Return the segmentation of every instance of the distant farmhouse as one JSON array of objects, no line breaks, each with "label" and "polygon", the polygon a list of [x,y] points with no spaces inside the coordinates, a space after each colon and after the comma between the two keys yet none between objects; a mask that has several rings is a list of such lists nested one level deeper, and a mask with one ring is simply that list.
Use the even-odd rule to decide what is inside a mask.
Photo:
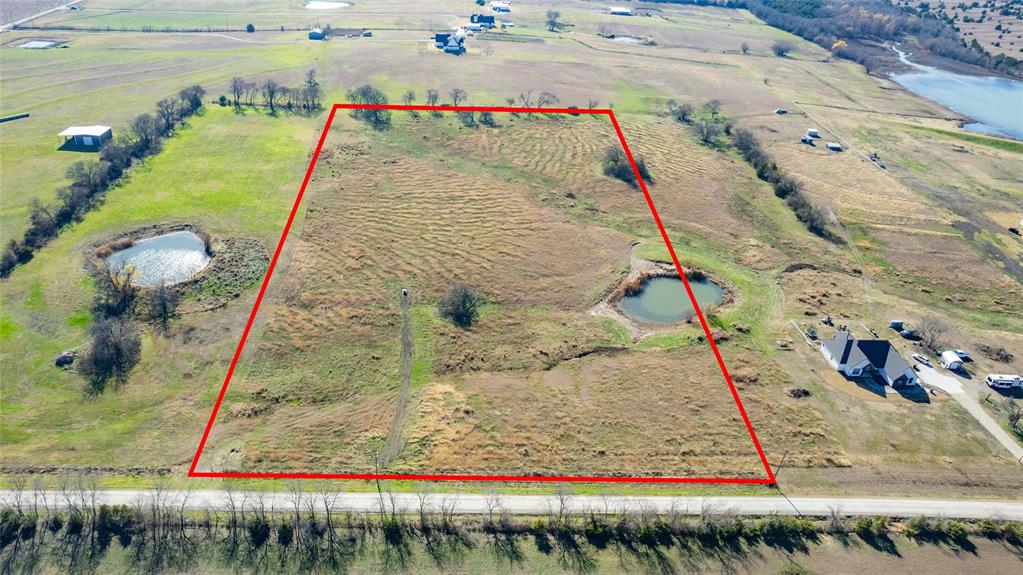
[{"label": "distant farmhouse", "polygon": [[834,338],[821,342],[821,351],[833,368],[849,377],[861,377],[875,372],[891,387],[908,387],[917,384],[917,375],[887,340],[871,339],[857,339],[846,332],[839,332]]},{"label": "distant farmhouse", "polygon": [[496,1],[491,1],[491,10],[494,12],[502,12],[506,13],[511,12],[511,7],[508,3]]},{"label": "distant farmhouse", "polygon": [[83,149],[93,149],[98,150],[104,143],[112,138],[112,129],[108,126],[95,125],[93,126],[72,126],[59,133],[59,136],[66,138],[62,147],[71,147]]},{"label": "distant farmhouse", "polygon": [[435,47],[442,50],[447,53],[452,54],[459,55],[465,52],[464,41],[465,37],[465,33],[464,29],[460,29],[453,33],[436,33],[434,36],[434,43]]}]

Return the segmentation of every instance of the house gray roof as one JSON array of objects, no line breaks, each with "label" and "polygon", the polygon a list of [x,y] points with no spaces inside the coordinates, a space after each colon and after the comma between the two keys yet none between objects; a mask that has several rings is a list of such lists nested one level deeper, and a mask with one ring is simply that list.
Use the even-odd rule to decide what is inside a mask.
[{"label": "house gray roof", "polygon": [[839,364],[857,365],[866,359],[875,369],[882,369],[893,377],[898,377],[911,367],[898,353],[889,341],[877,339],[856,339],[846,332],[839,332],[835,337],[822,343],[832,356],[839,358]]}]

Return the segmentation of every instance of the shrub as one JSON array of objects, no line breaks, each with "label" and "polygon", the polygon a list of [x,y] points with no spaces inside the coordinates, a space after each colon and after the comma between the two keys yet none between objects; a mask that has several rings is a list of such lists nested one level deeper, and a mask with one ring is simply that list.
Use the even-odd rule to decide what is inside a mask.
[{"label": "shrub", "polygon": [[477,321],[480,307],[484,301],[484,297],[472,287],[464,283],[458,282],[451,285],[443,297],[438,301],[437,306],[439,314],[461,328],[469,328]]},{"label": "shrub", "polygon": [[247,531],[251,545],[255,548],[260,548],[269,540],[271,527],[266,518],[261,516],[256,516],[249,520],[246,526]]},{"label": "shrub", "polygon": [[633,169],[625,153],[620,147],[614,146],[609,146],[605,152],[603,160],[603,172],[606,176],[621,180],[633,187],[638,187],[635,171],[638,170],[642,178],[648,182],[653,181],[643,158],[638,156],[634,158],[636,163],[636,170]]},{"label": "shrub", "polygon": [[783,57],[785,56],[794,49],[794,45],[790,41],[781,40],[773,43],[771,47],[772,51],[776,56]]}]

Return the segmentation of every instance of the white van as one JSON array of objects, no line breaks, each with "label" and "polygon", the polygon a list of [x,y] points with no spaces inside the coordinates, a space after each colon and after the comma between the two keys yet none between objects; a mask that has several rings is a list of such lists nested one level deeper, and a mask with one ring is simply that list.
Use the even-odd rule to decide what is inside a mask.
[{"label": "white van", "polygon": [[986,378],[986,382],[988,386],[994,389],[1006,389],[1023,387],[1023,379],[1018,375],[989,374]]}]

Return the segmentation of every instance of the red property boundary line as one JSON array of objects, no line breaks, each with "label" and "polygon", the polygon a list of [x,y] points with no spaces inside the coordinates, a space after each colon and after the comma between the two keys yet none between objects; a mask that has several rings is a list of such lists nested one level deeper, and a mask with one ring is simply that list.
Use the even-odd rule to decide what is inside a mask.
[{"label": "red property boundary line", "polygon": [[[281,479],[360,479],[470,481],[648,483],[764,484],[776,486],[776,479],[726,366],[677,256],[613,111],[609,109],[545,108],[475,106],[378,105],[343,103],[333,105],[318,142],[249,317],[188,472],[187,477]],[[197,471],[197,466],[262,301],[337,111],[349,109],[366,109],[404,111],[495,112],[608,116],[632,168],[637,181],[691,302],[766,473],[767,478],[642,477],[558,476],[492,475],[460,475],[345,473],[214,472]]]}]

